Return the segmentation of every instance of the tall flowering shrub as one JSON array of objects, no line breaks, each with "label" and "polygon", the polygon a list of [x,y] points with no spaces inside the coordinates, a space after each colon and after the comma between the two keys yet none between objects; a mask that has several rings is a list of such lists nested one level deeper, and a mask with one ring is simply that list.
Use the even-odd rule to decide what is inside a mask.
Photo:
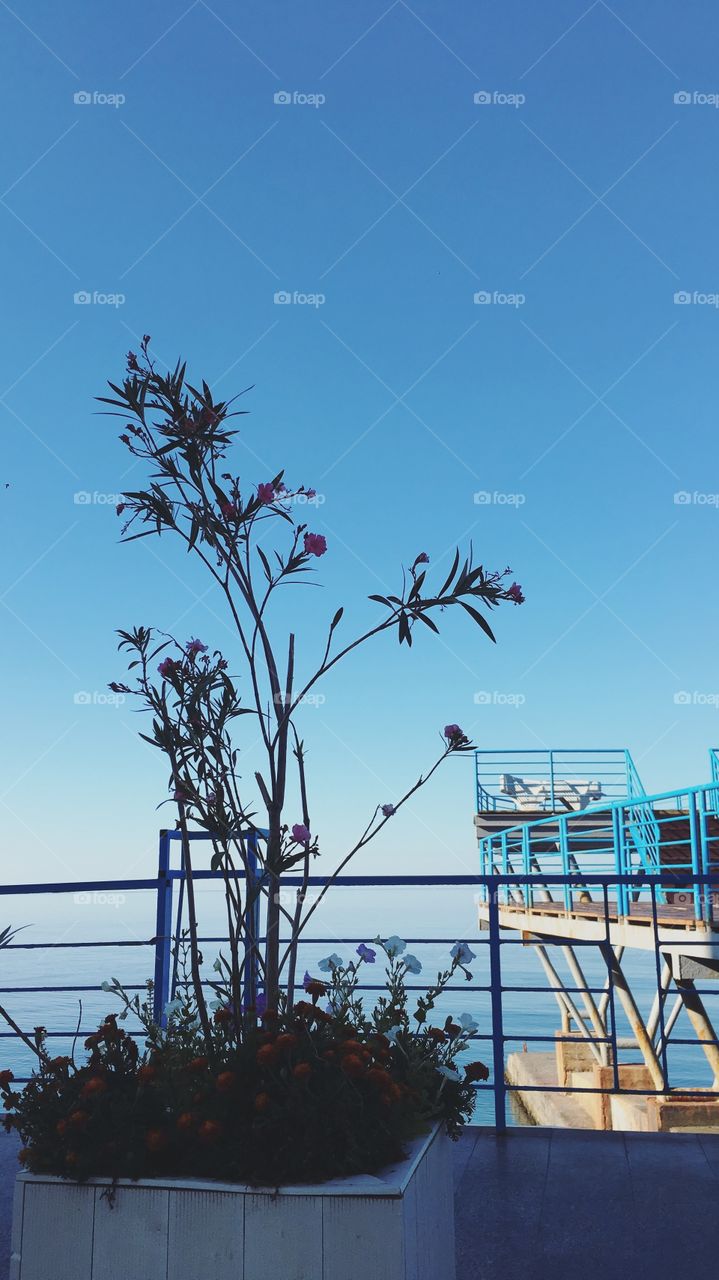
[{"label": "tall flowering shrub", "polygon": [[[271,606],[280,587],[302,590],[329,549],[325,536],[297,518],[315,491],[286,481],[282,470],[251,485],[228,462],[235,430],[230,424],[243,412],[234,401],[217,400],[206,382],[189,383],[184,362],[165,374],[158,369],[145,336],[138,354],[129,352],[126,375],[102,400],[124,423],[119,440],[148,473],[144,487],[125,493],[117,508],[125,541],[149,537],[172,538],[200,563],[223,597],[236,642],[227,656],[198,639],[181,640],[143,625],[120,633],[120,646],[129,657],[129,679],[110,687],[133,697],[151,716],[151,728],[141,736],[164,754],[169,769],[169,794],[177,809],[187,881],[191,982],[208,1055],[213,1053],[213,1030],[201,978],[190,830],[206,831],[212,840],[212,868],[225,878],[228,954],[220,963],[234,1020],[243,1018],[242,994],[249,955],[257,972],[263,1003],[272,1010],[294,1002],[298,944],[326,889],[309,905],[304,891],[321,842],[314,826],[299,722],[303,703],[326,675],[358,649],[388,634],[410,649],[417,628],[437,634],[443,611],[458,608],[490,639],[494,639],[486,614],[503,603],[522,604],[523,593],[508,571],[490,571],[457,549],[448,572],[431,578],[427,552],[417,553],[403,571],[395,594],[369,596],[374,616],[358,631],[346,636],[343,606],[328,620],[324,645],[308,669],[298,669],[295,634],[276,635],[270,621]],[[472,749],[459,724],[446,725],[437,757],[401,797],[379,804],[331,874],[334,879],[451,755]],[[249,722],[261,740],[264,762],[251,779],[240,777],[238,735]],[[261,897],[266,927],[263,948],[250,935],[253,903]],[[289,909],[281,889],[284,874],[299,871],[304,883]],[[247,834],[267,831],[258,844],[259,868],[254,876]],[[280,942],[282,921],[290,941]]]}]

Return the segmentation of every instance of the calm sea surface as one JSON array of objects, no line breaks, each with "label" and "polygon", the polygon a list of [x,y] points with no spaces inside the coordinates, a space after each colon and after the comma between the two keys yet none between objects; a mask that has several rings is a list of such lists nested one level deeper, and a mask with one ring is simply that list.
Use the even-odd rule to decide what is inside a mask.
[{"label": "calm sea surface", "polygon": [[[4,898],[1,924],[26,925],[17,943],[101,943],[105,945],[4,950],[0,956],[0,1001],[25,1030],[41,1023],[58,1036],[52,1040],[56,1053],[69,1053],[76,1027],[80,1021],[78,1056],[82,1056],[82,1040],[104,1015],[117,1009],[115,998],[97,989],[103,980],[118,977],[126,986],[141,985],[153,972],[154,948],[145,944],[155,933],[154,895],[143,892],[123,894],[51,895]],[[449,948],[456,939],[466,940],[478,956],[471,964],[472,982],[459,978],[438,1003],[434,1021],[440,1024],[448,1014],[471,1013],[479,1024],[479,1035],[491,1033],[489,994],[473,988],[489,985],[488,935],[477,929],[473,889],[415,889],[382,887],[375,890],[337,888],[316,912],[307,933],[321,942],[308,941],[301,950],[299,972],[317,973],[317,961],[333,951],[349,959],[357,942],[343,942],[344,938],[369,941],[377,935],[399,934],[423,964],[423,973],[412,981],[421,984],[449,963]],[[502,976],[505,992],[503,998],[506,1053],[518,1050],[529,1036],[547,1036],[547,1043],[529,1044],[530,1049],[551,1049],[553,1037],[560,1024],[558,1007],[533,949],[518,943],[516,933],[503,933]],[[711,1075],[702,1050],[695,1044],[670,1047],[668,1058],[672,1085],[711,1085]],[[623,964],[643,1014],[647,1017],[656,986],[654,954],[626,951]],[[214,887],[199,891],[199,916],[202,935],[215,938],[222,934],[221,898]],[[3,1036],[0,1063],[23,1075],[30,1073],[31,1053],[10,1034]],[[580,949],[588,985],[601,987],[607,973],[593,947]],[[493,1123],[493,1099],[491,1091],[477,1093],[475,1123]],[[479,1039],[468,1056],[491,1063],[491,1045]],[[367,983],[381,984],[383,971],[379,962],[363,969]],[[694,1037],[683,1012],[672,1034],[677,1039]],[[204,950],[208,973],[221,944],[207,941]],[[629,1026],[617,1007],[617,1035],[629,1036]],[[60,986],[88,989],[71,991],[33,991],[27,989]],[[572,986],[558,953],[554,963]],[[639,1060],[637,1055],[624,1052],[621,1060]],[[512,1123],[522,1123],[518,1115],[511,1116]],[[119,946],[121,940],[138,945]]]}]

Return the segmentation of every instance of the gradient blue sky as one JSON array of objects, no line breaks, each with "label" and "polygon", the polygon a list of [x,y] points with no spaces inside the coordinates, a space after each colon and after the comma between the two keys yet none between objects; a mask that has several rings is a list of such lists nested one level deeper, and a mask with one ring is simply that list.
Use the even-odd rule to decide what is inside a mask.
[{"label": "gradient blue sky", "polygon": [[[716,464],[717,307],[704,298],[719,290],[716,165],[719,111],[700,96],[719,93],[715,4],[557,1],[547,4],[367,0],[363,3],[95,3],[0,3],[3,174],[0,201],[2,288],[2,708],[0,813],[5,879],[151,873],[166,774],[140,741],[131,711],[96,700],[122,671],[113,630],[144,621],[222,646],[229,638],[212,596],[171,543],[120,547],[111,496],[136,482],[111,420],[94,416],[93,396],[123,371],[124,353],[149,331],[158,360],[172,363],[180,352],[223,395],[251,385],[237,449],[238,467],[254,482],[285,469],[324,497],[310,522],[331,548],[320,565],[324,589],[294,596],[293,621],[308,628],[299,656],[309,664],[322,621],[344,602],[349,631],[374,615],[366,594],[397,582],[400,565],[426,549],[440,573],[458,540],[490,566],[512,565],[528,601],[496,615],[496,649],[464,619],[447,618],[440,642],[427,633],[410,654],[388,641],[348,665],[304,716],[317,828],[329,860],[343,851],[375,803],[392,799],[434,756],[440,726],[456,720],[483,746],[629,745],[652,790],[705,779],[707,746],[719,739],[716,580],[719,475]],[[367,868],[460,870],[474,866],[470,762],[454,760],[363,865]],[[281,291],[325,295],[321,306],[273,301]],[[524,295],[521,305],[474,303],[479,292]],[[275,93],[325,95],[322,105],[275,103]],[[475,93],[524,95],[524,103],[474,103]],[[81,292],[125,296],[121,305],[73,300]],[[76,94],[125,95],[122,104],[74,101]]]}]

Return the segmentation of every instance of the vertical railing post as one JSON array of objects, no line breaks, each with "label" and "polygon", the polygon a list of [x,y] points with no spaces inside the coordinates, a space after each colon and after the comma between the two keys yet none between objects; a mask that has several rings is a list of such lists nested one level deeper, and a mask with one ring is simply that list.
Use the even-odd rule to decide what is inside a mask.
[{"label": "vertical railing post", "polygon": [[257,887],[257,833],[253,831],[247,835],[247,865],[244,943],[245,956],[243,990],[243,1001],[245,1008],[255,1008],[257,1001],[257,977],[258,973],[257,950],[260,928],[260,897]]},{"label": "vertical railing post", "polygon": [[552,813],[556,810],[555,800],[555,784],[554,761],[554,752],[550,749],[549,753],[550,771],[550,800]]},{"label": "vertical railing post", "polygon": [[[706,816],[703,792],[700,799],[696,792],[690,792],[688,798],[691,861],[693,880],[693,892],[695,919],[704,920],[711,917],[709,912],[711,885],[698,883],[697,876],[709,874],[709,860],[706,839]],[[698,809],[699,798],[701,807]]]},{"label": "vertical railing post", "polygon": [[[615,805],[612,809],[612,825],[616,873],[618,877],[624,876],[626,872],[626,864],[623,813],[623,806]],[[620,917],[628,916],[628,885],[617,880],[618,913]]]},{"label": "vertical railing post", "polygon": [[488,879],[489,901],[489,913],[490,996],[491,1001],[493,1069],[495,1126],[498,1132],[504,1132],[507,1126],[506,1115],[506,1089],[504,1063],[504,1049],[500,927],[499,922],[499,879],[493,876]]},{"label": "vertical railing post", "polygon": [[568,878],[570,872],[569,863],[569,852],[567,822],[565,818],[561,817],[558,821],[559,829],[559,848],[561,859],[561,871],[564,878],[564,904],[567,912],[571,911],[573,904],[573,892],[570,884]]},{"label": "vertical railing post", "polygon": [[171,960],[172,902],[173,892],[170,872],[170,836],[168,830],[161,830],[159,840],[156,909],[155,956],[153,1003],[153,1014],[156,1024],[164,1026],[166,1022],[165,1010],[169,997]]}]

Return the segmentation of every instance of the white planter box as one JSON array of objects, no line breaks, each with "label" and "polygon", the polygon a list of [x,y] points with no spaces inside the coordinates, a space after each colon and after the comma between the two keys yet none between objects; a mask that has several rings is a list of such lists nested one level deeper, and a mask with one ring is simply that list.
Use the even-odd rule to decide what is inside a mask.
[{"label": "white planter box", "polygon": [[359,1176],[316,1185],[283,1186],[278,1191],[210,1181],[162,1179],[118,1182],[114,1209],[103,1194],[111,1181],[99,1178],[80,1185],[58,1177],[20,1173],[16,1180],[10,1280],[456,1280],[455,1263],[452,1146],[444,1131],[437,1127],[410,1146],[407,1159],[375,1176]]}]

